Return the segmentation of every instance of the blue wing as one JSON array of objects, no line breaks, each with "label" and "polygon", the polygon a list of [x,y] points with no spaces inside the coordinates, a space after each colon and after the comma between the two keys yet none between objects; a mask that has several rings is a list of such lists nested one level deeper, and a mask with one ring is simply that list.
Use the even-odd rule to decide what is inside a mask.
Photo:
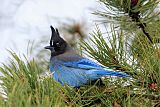
[{"label": "blue wing", "polygon": [[[59,66],[57,70],[56,69],[53,75],[55,80],[59,82],[63,85],[66,84],[73,87],[78,87],[82,85],[86,84],[90,81],[96,80],[99,79],[104,76],[117,76],[122,77],[126,77],[130,76],[124,73],[116,72],[115,72],[107,70],[97,70],[93,69],[89,70],[81,69],[72,68],[64,66]],[[51,67],[51,70],[53,70],[55,69]]]},{"label": "blue wing", "polygon": [[88,59],[84,58],[81,59],[77,61],[67,62],[58,61],[54,60],[53,62],[55,63],[51,63],[50,68],[51,72],[54,72],[53,77],[54,75],[54,79],[62,84],[62,85],[67,84],[70,86],[77,87],[82,85],[88,83],[88,81],[96,80],[104,76],[117,76],[122,77],[126,77],[130,76],[124,73],[119,72],[115,72],[112,70],[108,70],[103,68],[103,67],[96,63]]},{"label": "blue wing", "polygon": [[86,69],[102,69],[103,67],[96,63],[86,58],[83,58],[77,61],[67,62],[63,62],[63,65],[69,67],[77,68]]}]

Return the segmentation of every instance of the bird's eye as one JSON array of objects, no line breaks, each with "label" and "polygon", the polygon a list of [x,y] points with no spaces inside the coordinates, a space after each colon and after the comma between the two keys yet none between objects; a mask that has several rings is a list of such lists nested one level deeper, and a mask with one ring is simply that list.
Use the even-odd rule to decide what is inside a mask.
[{"label": "bird's eye", "polygon": [[58,47],[60,47],[60,43],[57,42],[56,45]]}]

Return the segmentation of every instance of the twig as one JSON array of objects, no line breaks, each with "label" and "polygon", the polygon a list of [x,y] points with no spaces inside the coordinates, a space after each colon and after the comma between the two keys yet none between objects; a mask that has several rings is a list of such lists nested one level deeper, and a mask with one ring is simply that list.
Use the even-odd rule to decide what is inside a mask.
[{"label": "twig", "polygon": [[140,20],[140,14],[139,16],[140,12],[131,12],[130,10],[129,15],[132,19],[132,21],[134,21],[138,23],[137,25],[138,25],[140,29],[141,27],[141,29],[145,35],[146,35],[150,42],[151,43],[153,44],[152,38],[151,37],[147,31],[145,30],[146,24],[147,23],[141,23]]}]

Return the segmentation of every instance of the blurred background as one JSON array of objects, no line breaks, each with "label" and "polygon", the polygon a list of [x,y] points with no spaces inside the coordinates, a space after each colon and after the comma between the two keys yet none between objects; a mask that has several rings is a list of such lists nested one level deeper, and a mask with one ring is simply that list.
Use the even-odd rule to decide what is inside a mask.
[{"label": "blurred background", "polygon": [[[91,13],[93,12],[99,8],[99,3],[94,0],[1,0],[0,7],[0,35],[1,39],[0,48],[0,62],[5,62],[8,56],[9,56],[9,52],[6,50],[12,50],[17,53],[24,53],[24,54],[28,53],[30,47],[35,47],[35,46],[41,50],[42,50],[45,45],[46,45],[50,44],[48,42],[51,35],[50,28],[50,24],[51,26],[59,28],[60,31],[64,37],[70,44],[74,46],[76,41],[72,40],[78,37],[78,41],[84,38],[90,34],[88,33],[92,31],[92,30],[95,25],[95,21],[96,17]],[[41,45],[37,43],[42,43],[44,41],[44,46],[42,45]]]}]

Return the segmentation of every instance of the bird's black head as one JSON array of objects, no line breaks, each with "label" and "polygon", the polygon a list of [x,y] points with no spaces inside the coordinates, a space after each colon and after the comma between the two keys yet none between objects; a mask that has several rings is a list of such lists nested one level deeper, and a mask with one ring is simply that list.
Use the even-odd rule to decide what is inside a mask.
[{"label": "bird's black head", "polygon": [[51,26],[50,26],[52,33],[50,41],[50,46],[46,46],[45,49],[47,49],[51,50],[51,54],[52,56],[56,56],[62,54],[66,51],[67,45],[66,41],[63,41],[65,40],[61,38],[59,34],[58,29],[55,29]]}]

